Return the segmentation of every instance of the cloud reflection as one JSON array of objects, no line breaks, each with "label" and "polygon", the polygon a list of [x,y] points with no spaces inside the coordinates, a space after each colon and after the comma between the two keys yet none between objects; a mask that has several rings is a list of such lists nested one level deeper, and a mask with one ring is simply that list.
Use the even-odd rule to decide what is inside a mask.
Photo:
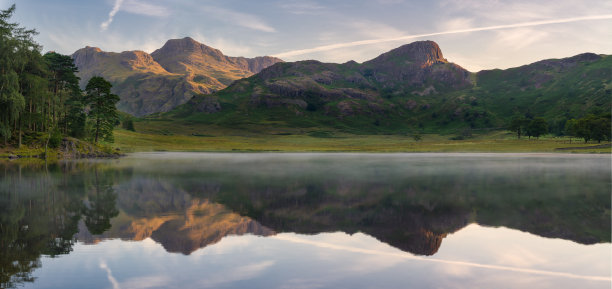
[{"label": "cloud reflection", "polygon": [[432,258],[419,257],[403,252],[387,252],[383,251],[366,249],[336,244],[318,241],[305,239],[299,236],[292,234],[280,234],[269,238],[295,243],[309,245],[321,248],[357,253],[374,255],[399,258],[444,264],[449,265],[465,266],[475,268],[524,273],[530,274],[539,275],[596,281],[602,281],[611,282],[612,278],[605,276],[599,276],[583,275],[561,272],[542,270],[504,266],[451,260],[447,260]]},{"label": "cloud reflection", "polygon": [[121,289],[120,285],[119,284],[112,274],[112,272],[108,266],[107,267],[106,261],[102,260],[100,263],[99,267],[105,271],[106,271],[108,280],[112,284],[113,288],[114,289]]}]

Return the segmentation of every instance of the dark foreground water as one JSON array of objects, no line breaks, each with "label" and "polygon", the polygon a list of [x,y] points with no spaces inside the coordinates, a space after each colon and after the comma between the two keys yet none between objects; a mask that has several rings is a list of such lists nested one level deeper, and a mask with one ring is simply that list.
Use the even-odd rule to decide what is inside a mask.
[{"label": "dark foreground water", "polygon": [[39,163],[0,163],[0,288],[436,288],[611,288],[611,160],[609,155],[493,154],[248,154],[150,153],[133,155],[117,160],[80,161],[46,165]]}]

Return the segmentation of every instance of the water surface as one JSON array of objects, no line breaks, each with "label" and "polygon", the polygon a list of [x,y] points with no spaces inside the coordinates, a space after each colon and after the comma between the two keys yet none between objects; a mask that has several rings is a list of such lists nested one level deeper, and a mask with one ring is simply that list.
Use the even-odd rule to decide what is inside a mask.
[{"label": "water surface", "polygon": [[83,160],[56,164],[30,163],[0,163],[0,231],[1,235],[0,288],[436,288],[610,288],[611,253],[610,236],[610,155],[526,154],[284,154],[140,153],[116,160]]}]

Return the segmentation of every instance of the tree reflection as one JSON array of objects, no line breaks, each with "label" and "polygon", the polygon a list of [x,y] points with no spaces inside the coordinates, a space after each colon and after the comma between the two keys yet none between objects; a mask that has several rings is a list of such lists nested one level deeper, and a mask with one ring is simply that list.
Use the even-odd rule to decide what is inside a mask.
[{"label": "tree reflection", "polygon": [[[92,171],[92,166],[69,164],[51,164],[47,166],[43,163],[13,163],[9,164],[0,162],[0,222],[0,288],[12,288],[26,282],[33,282],[32,272],[41,265],[40,259],[41,255],[53,257],[70,253],[75,242],[75,234],[79,231],[78,224],[85,214],[85,219],[93,217],[103,221],[98,223],[111,223],[107,220],[118,214],[114,203],[116,198],[111,185],[113,181],[112,174],[103,174],[97,177],[97,169]],[[87,199],[91,199],[90,206],[85,205]],[[90,190],[86,184],[93,182]],[[102,225],[92,226],[99,230]]]},{"label": "tree reflection", "polygon": [[111,228],[110,219],[118,215],[119,212],[116,208],[116,202],[117,196],[112,188],[113,184],[111,179],[99,179],[98,168],[94,168],[95,179],[91,190],[88,191],[87,201],[85,203],[82,210],[84,221],[88,229],[92,234],[97,235],[104,233],[107,230]]}]

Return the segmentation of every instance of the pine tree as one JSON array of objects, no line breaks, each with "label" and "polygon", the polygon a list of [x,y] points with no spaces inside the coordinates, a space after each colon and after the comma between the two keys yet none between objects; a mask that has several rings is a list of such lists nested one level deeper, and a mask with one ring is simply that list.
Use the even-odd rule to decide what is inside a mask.
[{"label": "pine tree", "polygon": [[96,76],[90,79],[86,87],[86,93],[84,102],[89,108],[89,115],[93,124],[93,132],[94,142],[97,143],[100,138],[110,142],[114,141],[112,132],[115,125],[119,119],[118,113],[115,105],[119,101],[119,97],[111,92],[112,85],[102,77]]}]

